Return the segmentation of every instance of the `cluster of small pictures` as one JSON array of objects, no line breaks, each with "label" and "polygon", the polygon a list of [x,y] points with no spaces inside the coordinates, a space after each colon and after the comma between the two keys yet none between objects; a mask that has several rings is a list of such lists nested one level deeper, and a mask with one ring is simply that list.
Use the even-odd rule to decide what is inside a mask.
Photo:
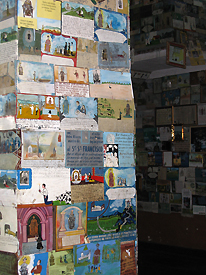
[{"label": "cluster of small pictures", "polygon": [[95,1],[86,0],[82,1],[24,0],[0,1],[1,40],[0,48],[0,163],[0,265],[4,274],[75,275],[103,274],[108,275],[112,274],[119,275],[137,274],[137,251],[136,196],[134,150],[134,102],[131,81],[129,54],[129,6],[127,0]]}]

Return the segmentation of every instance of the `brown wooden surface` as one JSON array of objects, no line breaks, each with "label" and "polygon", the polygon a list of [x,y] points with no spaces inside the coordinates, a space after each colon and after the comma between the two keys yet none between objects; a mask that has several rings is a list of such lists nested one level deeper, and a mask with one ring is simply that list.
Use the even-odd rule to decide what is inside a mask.
[{"label": "brown wooden surface", "polygon": [[195,215],[191,217],[184,217],[179,214],[159,214],[140,211],[138,213],[138,231],[139,241],[144,242],[151,243],[155,243],[164,245],[168,245],[181,247],[195,249],[206,250],[206,220],[205,216]]}]

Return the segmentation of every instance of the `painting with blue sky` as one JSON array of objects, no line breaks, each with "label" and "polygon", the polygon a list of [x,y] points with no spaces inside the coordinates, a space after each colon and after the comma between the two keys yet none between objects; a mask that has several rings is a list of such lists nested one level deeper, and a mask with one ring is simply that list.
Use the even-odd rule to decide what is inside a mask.
[{"label": "painting with blue sky", "polygon": [[74,61],[74,66],[76,66],[76,62],[75,62],[77,55],[77,38],[75,38],[70,36],[58,35],[53,34],[55,33],[46,32],[42,32],[41,39],[41,52],[44,54],[61,57],[73,59]]},{"label": "painting with blue sky", "polygon": [[65,1],[63,1],[62,4],[62,15],[66,15],[75,16],[81,18],[90,19],[94,19],[94,8],[86,5],[84,5],[77,3]]},{"label": "painting with blue sky", "polygon": [[94,19],[95,29],[101,28],[104,29],[119,32],[123,33],[126,37],[127,33],[127,15],[103,9],[98,9],[100,8],[95,7],[94,12]]},{"label": "painting with blue sky", "polygon": [[[52,64],[41,63],[37,62],[17,61],[16,64],[17,76],[17,81],[18,83],[25,82],[29,82],[36,83],[34,82],[43,83],[47,83],[54,84],[54,68]],[[21,65],[22,69],[21,71],[20,67]]]},{"label": "painting with blue sky", "polygon": [[[39,254],[33,254],[25,255],[20,258],[18,262],[18,274],[26,274],[22,272],[25,271],[27,268],[27,274],[39,274],[43,275],[47,275],[48,255],[48,253],[43,253]],[[37,273],[38,272],[40,273]]]},{"label": "painting with blue sky", "polygon": [[72,97],[66,96],[60,98],[60,108],[62,119],[65,118],[72,118],[91,119],[97,119],[97,99],[93,98],[77,97]]},{"label": "painting with blue sky", "polygon": [[120,240],[111,240],[109,241],[99,242],[80,245],[74,247],[74,264],[75,270],[74,275],[86,275],[99,273],[103,275],[111,275],[115,274],[116,275],[120,274]]},{"label": "painting with blue sky", "polygon": [[[136,197],[131,199],[127,199],[109,200],[88,202],[87,230],[88,237],[90,241],[98,240],[119,238],[123,239],[128,237],[128,230],[130,233],[130,239],[134,238],[134,231],[136,228]],[[106,238],[104,237],[106,233]]]},{"label": "painting with blue sky", "polygon": [[[122,72],[105,70],[90,69],[89,72],[89,83],[91,84],[105,84],[107,83],[125,85],[131,85],[131,74],[126,72]],[[101,80],[97,83],[96,79],[95,77],[98,72],[99,76],[99,80]]]},{"label": "painting with blue sky", "polygon": [[4,1],[0,1],[0,21],[1,21],[14,16],[15,14],[15,2],[17,1],[13,0],[8,0],[6,1],[2,0]]},{"label": "painting with blue sky", "polygon": [[5,95],[0,95],[0,117],[13,116],[15,116],[16,112],[15,113],[16,99],[16,95],[12,93]]},{"label": "painting with blue sky", "polygon": [[105,199],[108,198],[109,200],[116,199],[131,198],[135,197],[136,193],[135,184],[135,167],[131,168],[104,168],[104,172],[105,194]]}]

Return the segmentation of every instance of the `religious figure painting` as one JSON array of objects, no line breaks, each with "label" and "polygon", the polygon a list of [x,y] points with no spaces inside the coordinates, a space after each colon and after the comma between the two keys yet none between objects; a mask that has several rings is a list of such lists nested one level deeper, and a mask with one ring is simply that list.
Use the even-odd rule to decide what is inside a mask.
[{"label": "religious figure painting", "polygon": [[73,275],[74,273],[73,251],[73,249],[68,249],[70,250],[59,251],[57,252],[54,250],[48,253],[48,266],[49,274],[51,275],[64,274]]},{"label": "religious figure painting", "polygon": [[134,118],[134,101],[132,100],[121,100],[105,98],[98,98],[98,122],[99,130],[106,132],[118,132],[131,133],[133,132]]},{"label": "religious figure painting", "polygon": [[21,94],[17,94],[17,119],[30,119],[51,120],[59,120],[59,98],[54,96],[48,96]]},{"label": "religious figure painting", "polygon": [[54,94],[54,69],[52,64],[46,64],[37,62],[21,61],[16,61],[17,84],[17,89],[18,93],[33,94],[37,94],[41,95],[47,94],[49,95]]},{"label": "religious figure painting", "polygon": [[54,66],[54,76],[55,82],[65,82],[79,84],[89,84],[88,77],[88,69],[84,68],[73,67],[65,66]]},{"label": "religious figure painting", "polygon": [[105,195],[109,200],[114,199],[134,198],[136,194],[135,181],[135,167],[130,167],[132,168],[104,168],[104,176],[105,188],[104,186]]},{"label": "religious figure painting", "polygon": [[56,209],[56,249],[57,251],[69,249],[73,247],[73,245],[81,244],[85,242],[85,238],[87,230],[87,204],[85,203],[75,203],[75,204],[64,206],[57,206]]},{"label": "religious figure painting", "polygon": [[121,43],[126,43],[127,41],[127,15],[116,12],[103,9],[102,9],[95,7],[94,10],[94,17],[95,35],[94,37],[96,41],[114,42]]},{"label": "religious figure painting", "polygon": [[35,274],[46,275],[47,273],[47,267],[48,257],[48,253],[46,252],[47,253],[35,254],[30,254],[24,255],[18,259],[18,274],[21,275]]},{"label": "religious figure painting", "polygon": [[24,139],[23,148],[23,156],[24,160],[59,160],[64,159],[64,136],[63,132],[57,131],[24,131],[23,134],[23,141]]},{"label": "religious figure painting", "polygon": [[53,240],[51,237],[53,234],[53,221],[52,217],[53,211],[52,206],[43,206],[33,205],[33,207],[30,205],[18,205],[17,212],[17,216],[19,232],[17,237],[19,242],[19,251],[20,255],[25,255],[35,253],[44,253],[52,250],[53,246]]},{"label": "religious figure painting", "polygon": [[42,62],[54,63],[54,60],[59,60],[60,56],[62,58],[66,58],[67,60],[67,65],[76,67],[77,55],[77,38],[63,35],[56,35],[55,33],[43,31],[42,30],[41,41]]},{"label": "religious figure painting", "polygon": [[106,275],[120,274],[120,240],[111,240],[109,241],[105,241],[93,243],[83,244],[78,245],[74,247],[74,264],[75,270],[74,275],[79,275],[77,274],[85,275],[94,274],[98,273]]},{"label": "religious figure painting", "polygon": [[15,169],[20,169],[21,157],[21,131],[19,130],[8,130],[4,131],[0,131],[0,156],[1,154],[0,161],[0,169],[5,169],[5,167],[12,170]]},{"label": "religious figure painting", "polygon": [[127,43],[119,43],[113,42],[115,43],[107,42],[99,42],[98,45],[98,64],[100,68],[129,68],[129,49]]}]

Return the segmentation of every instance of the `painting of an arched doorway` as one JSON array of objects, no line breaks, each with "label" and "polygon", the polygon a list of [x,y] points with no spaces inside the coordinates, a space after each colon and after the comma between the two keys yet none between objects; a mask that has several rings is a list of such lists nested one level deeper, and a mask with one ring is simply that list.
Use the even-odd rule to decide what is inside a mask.
[{"label": "painting of an arched doorway", "polygon": [[[18,206],[17,212],[18,214],[18,235],[20,255],[24,254],[24,255],[36,253],[43,253],[47,251],[51,251],[53,246],[53,216],[52,206],[38,207],[32,207]],[[37,246],[38,242],[38,238],[40,237],[43,248],[41,249]]]},{"label": "painting of an arched doorway", "polygon": [[56,225],[57,230],[56,235],[57,250],[63,250],[72,248],[74,244],[75,245],[84,243],[84,238],[86,234],[87,214],[87,208],[86,203],[76,203],[76,204],[61,206],[57,206]]}]

